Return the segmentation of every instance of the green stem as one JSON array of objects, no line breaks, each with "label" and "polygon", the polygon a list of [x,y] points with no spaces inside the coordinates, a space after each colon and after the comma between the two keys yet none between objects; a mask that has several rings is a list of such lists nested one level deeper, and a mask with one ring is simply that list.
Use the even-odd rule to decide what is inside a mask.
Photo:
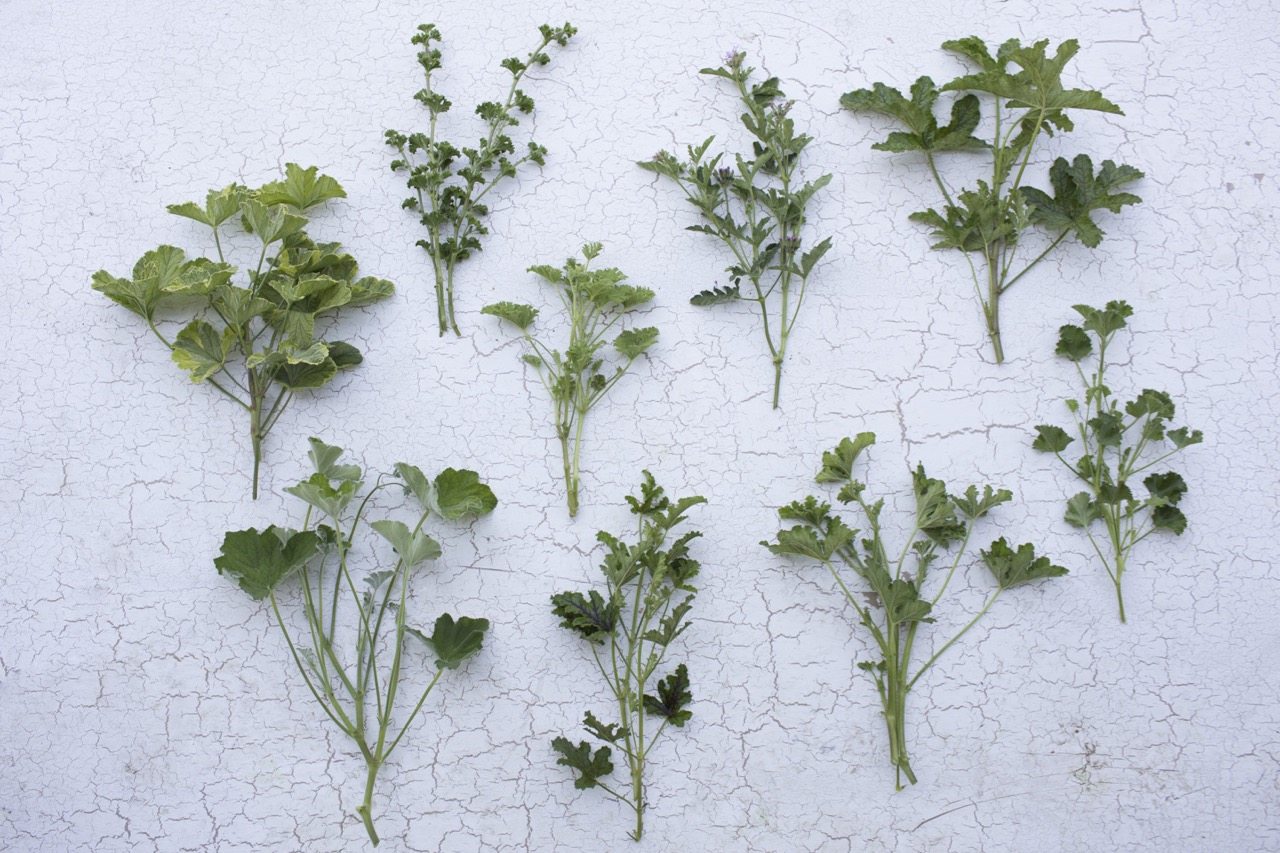
[{"label": "green stem", "polygon": [[571,518],[576,516],[579,504],[578,480],[573,459],[570,454],[570,441],[567,427],[560,430],[560,440],[562,452],[563,469],[566,491],[568,510]]},{"label": "green stem", "polygon": [[987,324],[987,329],[992,346],[996,364],[1002,364],[1005,358],[1003,348],[1000,328],[999,305],[999,297],[1001,292],[999,280],[999,265],[998,256],[990,246],[987,251],[988,271],[988,295],[983,308]]},{"label": "green stem", "polygon": [[375,829],[372,817],[372,797],[378,771],[380,766],[376,760],[368,760],[368,769],[363,802],[357,809],[372,844],[376,847],[380,843],[380,839]]},{"label": "green stem", "polygon": [[783,354],[780,350],[773,360],[774,368],[774,380],[772,400],[772,408],[776,410],[779,406],[780,385],[781,383],[783,363]]}]

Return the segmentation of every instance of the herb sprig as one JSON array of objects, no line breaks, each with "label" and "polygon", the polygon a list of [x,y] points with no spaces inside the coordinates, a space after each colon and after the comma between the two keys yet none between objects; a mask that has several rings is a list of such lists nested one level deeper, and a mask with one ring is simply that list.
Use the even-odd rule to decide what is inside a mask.
[{"label": "herb sprig", "polygon": [[[298,392],[321,387],[364,360],[359,350],[348,342],[323,339],[316,328],[338,308],[362,306],[389,297],[395,290],[391,282],[373,277],[357,277],[357,261],[336,243],[317,243],[306,234],[307,211],[327,201],[347,196],[335,179],[289,163],[283,180],[252,189],[236,184],[208,193],[204,206],[191,202],[167,206],[170,212],[210,227],[218,260],[201,257],[188,258],[182,249],[166,244],[146,253],[134,267],[131,278],[118,278],[101,269],[93,275],[93,288],[143,318],[149,330],[171,351],[172,360],[196,382],[209,385],[248,413],[253,457],[252,496],[257,499],[263,442]],[[221,236],[232,226],[256,237],[260,245],[247,272],[245,287],[231,283],[238,269],[227,262]],[[172,307],[195,315],[176,335],[161,330],[164,310]]]},{"label": "herb sprig", "polygon": [[[997,364],[1006,358],[1000,322],[1000,298],[1071,235],[1090,248],[1097,248],[1104,233],[1092,217],[1096,210],[1115,212],[1142,199],[1121,188],[1143,177],[1140,170],[1105,159],[1097,171],[1088,155],[1056,159],[1048,171],[1052,194],[1024,183],[1038,144],[1054,134],[1075,129],[1069,111],[1083,110],[1122,115],[1121,109],[1097,91],[1064,87],[1061,77],[1066,65],[1080,49],[1076,39],[1065,40],[1051,56],[1047,39],[1025,46],[1017,39],[1007,40],[993,54],[981,39],[973,36],[945,42],[941,47],[978,66],[977,73],[963,75],[938,88],[927,75],[917,79],[907,96],[883,83],[846,93],[839,102],[852,112],[882,114],[904,126],[872,148],[893,153],[922,153],[945,204],[941,207],[912,214],[910,219],[928,227],[936,241],[932,248],[962,251],[969,267]],[[990,181],[979,180],[974,188],[956,189],[939,172],[937,155],[952,152],[988,152],[991,158]],[[1032,226],[1044,229],[1052,239],[1027,261],[1017,254]],[[990,140],[973,135],[981,121],[980,95],[988,98],[994,129]],[[942,92],[964,93],[952,102],[949,123],[940,126],[934,110]]]},{"label": "herb sprig", "polygon": [[[885,500],[868,501],[865,484],[853,477],[852,468],[862,452],[876,442],[874,434],[865,432],[843,440],[824,456],[816,482],[840,486],[836,499],[857,509],[867,525],[864,538],[830,510],[832,505],[811,495],[779,509],[779,517],[794,526],[779,531],[774,542],[760,542],[775,554],[800,557],[824,565],[875,644],[881,658],[857,664],[873,678],[882,706],[890,743],[890,757],[899,791],[904,777],[914,785],[917,780],[910,763],[905,724],[907,696],[923,675],[989,611],[1004,591],[1032,581],[1065,575],[1067,570],[1038,555],[1031,543],[1013,547],[1002,537],[992,542],[980,555],[997,584],[981,607],[954,636],[938,646],[924,663],[910,669],[917,633],[922,624],[934,622],[933,614],[959,569],[976,523],[1013,496],[1008,490],[969,486],[962,495],[951,494],[944,482],[928,477],[921,465],[912,474],[916,513],[904,548],[895,551],[885,540],[880,522]],[[955,553],[934,589],[926,590],[934,564],[955,545]],[[848,578],[863,582],[858,591]]]},{"label": "herb sprig", "polygon": [[[1081,325],[1068,324],[1061,327],[1055,353],[1073,363],[1083,388],[1082,399],[1072,398],[1065,401],[1074,421],[1072,432],[1055,425],[1039,425],[1032,445],[1035,450],[1052,454],[1088,488],[1068,499],[1065,520],[1074,527],[1083,529],[1115,588],[1121,623],[1126,622],[1122,580],[1135,546],[1158,530],[1182,535],[1188,522],[1178,505],[1188,488],[1181,474],[1153,469],[1185,448],[1203,441],[1203,432],[1183,426],[1171,429],[1167,426],[1175,415],[1175,405],[1167,392],[1144,388],[1134,399],[1122,405],[1109,386],[1106,373],[1108,350],[1133,313],[1127,302],[1110,301],[1101,309],[1079,304],[1073,307],[1083,320]],[[1147,497],[1136,498],[1131,484],[1142,474]],[[1089,528],[1100,520],[1106,531],[1106,542],[1101,544]],[[1078,440],[1080,455],[1074,463],[1062,455]],[[1096,354],[1096,368],[1087,375],[1081,363]]]},{"label": "herb sprig", "polygon": [[[626,497],[632,513],[638,517],[638,537],[633,545],[601,530],[596,538],[608,549],[600,567],[606,581],[604,591],[564,592],[551,596],[552,607],[562,626],[589,641],[596,667],[604,679],[619,722],[606,724],[588,710],[582,724],[589,735],[605,745],[593,749],[589,741],[574,743],[561,735],[551,745],[560,756],[556,762],[574,770],[576,789],[599,788],[634,811],[635,823],[631,838],[641,840],[647,803],[645,772],[648,756],[669,725],[681,728],[692,718],[690,679],[684,662],[659,679],[657,675],[674,641],[686,630],[696,588],[691,584],[701,567],[689,554],[689,544],[702,534],[692,530],[672,539],[674,529],[685,521],[687,510],[706,501],[698,496],[670,500],[648,471],[644,471],[640,495]],[[613,757],[615,748],[627,761],[629,791],[602,780],[614,771]],[[649,717],[661,721],[645,729]]]},{"label": "herb sprig", "polygon": [[664,150],[638,166],[674,181],[700,215],[703,223],[686,228],[720,239],[733,255],[734,263],[727,268],[732,284],[700,292],[690,300],[693,305],[706,306],[743,300],[755,303],[761,315],[763,331],[774,369],[772,407],[778,408],[783,366],[789,341],[806,294],[811,272],[833,243],[826,237],[802,252],[806,209],[815,194],[831,181],[830,173],[803,184],[797,172],[800,156],[813,138],[797,131],[790,112],[794,102],[786,100],[777,76],[751,83],[753,68],[746,65],[744,52],[732,51],[719,68],[703,68],[700,73],[731,81],[745,110],[740,119],[753,138],[751,155],[707,155],[715,136],[689,148],[686,161]]},{"label": "herb sprig", "polygon": [[569,337],[562,351],[534,337],[531,328],[540,311],[530,305],[508,302],[495,303],[482,308],[482,313],[500,318],[519,329],[528,350],[521,359],[536,371],[553,402],[556,433],[560,443],[569,516],[576,516],[579,506],[581,449],[587,415],[628,371],[634,362],[657,341],[659,333],[655,327],[634,328],[619,332],[612,340],[612,347],[622,362],[606,368],[608,338],[626,313],[653,301],[653,290],[624,283],[627,276],[616,268],[592,270],[589,265],[602,251],[601,243],[588,243],[582,248],[583,262],[570,257],[562,268],[536,264],[528,270],[555,287],[569,320]]},{"label": "herb sprig", "polygon": [[440,336],[450,329],[460,336],[454,308],[454,282],[456,265],[482,249],[480,238],[489,233],[484,221],[489,211],[485,198],[503,180],[514,177],[525,163],[544,165],[547,149],[530,139],[524,152],[518,155],[509,131],[520,123],[519,115],[530,115],[535,101],[519,87],[530,69],[550,63],[549,45],[566,46],[578,30],[567,23],[561,27],[539,26],[540,42],[524,59],[509,56],[500,63],[511,75],[511,83],[503,100],[481,102],[474,110],[486,125],[484,134],[473,148],[441,138],[438,117],[449,111],[453,103],[433,88],[432,74],[442,66],[442,52],[432,44],[443,38],[435,24],[421,24],[411,41],[420,48],[417,58],[425,76],[425,85],[414,96],[430,113],[427,131],[409,134],[387,129],[385,139],[400,155],[390,164],[393,172],[407,175],[407,185],[414,193],[403,202],[403,207],[418,214],[428,236],[417,243],[431,257]]},{"label": "herb sprig", "polygon": [[[339,462],[343,450],[312,438],[310,457],[316,472],[287,491],[308,505],[300,530],[279,526],[228,532],[214,566],[258,602],[267,599],[304,683],[327,717],[358,747],[367,769],[363,800],[357,811],[374,846],[379,842],[372,815],[372,797],[377,775],[403,739],[446,670],[455,670],[480,649],[490,622],[477,618],[439,615],[430,635],[408,623],[409,580],[421,564],[441,556],[441,546],[422,529],[432,515],[446,521],[470,520],[489,514],[498,501],[474,471],[447,468],[430,481],[416,466],[398,463],[393,476],[381,475],[357,503],[365,484],[361,467]],[[409,522],[389,518],[366,523],[395,549],[394,565],[357,578],[355,545],[374,496],[389,489],[413,495],[418,505]],[[306,622],[306,643],[291,630],[281,610],[286,581],[300,587],[301,614]],[[417,642],[434,662],[434,673],[424,685],[409,686],[403,681]],[[402,685],[418,697],[407,714],[396,709]]]}]

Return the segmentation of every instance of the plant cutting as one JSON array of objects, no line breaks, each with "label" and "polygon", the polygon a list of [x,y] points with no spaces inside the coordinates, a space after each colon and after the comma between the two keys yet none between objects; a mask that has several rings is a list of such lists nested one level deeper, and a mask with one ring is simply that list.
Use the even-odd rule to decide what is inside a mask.
[{"label": "plant cutting", "polygon": [[[363,360],[359,349],[345,341],[329,340],[322,330],[334,312],[386,299],[395,291],[389,280],[357,276],[357,261],[335,242],[317,243],[306,234],[309,209],[346,194],[333,178],[289,163],[283,179],[253,190],[237,184],[207,194],[204,206],[191,202],[167,206],[170,213],[201,223],[211,229],[217,260],[188,256],[178,247],[165,244],[143,255],[128,278],[118,278],[101,269],[93,275],[92,287],[144,319],[149,330],[170,350],[173,361],[197,383],[211,387],[248,413],[253,458],[252,497],[257,498],[264,441],[297,394],[324,386]],[[232,228],[248,233],[256,243],[242,285],[234,282],[238,269],[227,261],[222,239]],[[171,310],[191,319],[175,334],[161,329]]]},{"label": "plant cutting", "polygon": [[519,116],[533,113],[535,101],[519,87],[530,69],[550,63],[549,45],[566,46],[577,30],[567,22],[563,27],[539,26],[540,42],[525,58],[507,57],[500,64],[512,77],[504,100],[480,102],[474,109],[484,124],[484,133],[473,148],[443,138],[438,119],[452,108],[452,102],[436,90],[433,74],[442,67],[442,53],[435,45],[443,36],[434,24],[421,24],[411,41],[420,48],[416,58],[425,75],[425,85],[413,96],[429,113],[427,131],[407,134],[387,129],[385,139],[399,154],[390,166],[393,172],[404,175],[412,195],[404,200],[403,207],[417,214],[428,235],[416,243],[431,257],[440,336],[450,329],[460,336],[454,308],[455,266],[481,250],[481,238],[489,233],[484,221],[489,212],[488,194],[504,180],[514,177],[525,163],[544,165],[547,149],[531,139],[519,154],[509,131],[520,123]]},{"label": "plant cutting", "polygon": [[[287,491],[307,505],[300,529],[279,526],[228,532],[214,566],[256,601],[267,600],[305,686],[331,722],[356,745],[367,767],[364,795],[357,812],[374,846],[380,842],[373,821],[372,798],[377,775],[409,732],[432,690],[448,670],[455,670],[480,650],[489,624],[487,619],[439,615],[430,634],[409,624],[409,584],[422,565],[441,556],[441,547],[423,528],[432,515],[444,522],[469,521],[489,514],[498,503],[494,495],[474,471],[446,468],[431,480],[413,464],[397,463],[393,475],[380,475],[367,490],[361,467],[340,462],[343,450],[312,438],[310,456],[315,473]],[[379,495],[412,495],[415,505],[406,520],[391,518],[367,521]],[[362,554],[356,545],[366,526],[390,544],[395,558],[387,558],[370,547]],[[296,629],[297,618],[285,619],[281,603],[298,611],[306,628]],[[427,672],[410,679],[410,668],[427,662]],[[358,564],[379,564],[385,567],[363,573]],[[403,686],[411,703],[397,706]]]},{"label": "plant cutting", "polygon": [[[1073,527],[1083,529],[1114,586],[1121,623],[1127,621],[1121,581],[1136,545],[1159,530],[1182,535],[1188,522],[1178,505],[1188,489],[1184,479],[1177,472],[1152,470],[1187,447],[1204,441],[1202,432],[1185,426],[1169,429],[1176,408],[1168,393],[1147,388],[1123,406],[1107,382],[1108,352],[1117,334],[1126,327],[1133,308],[1124,301],[1110,301],[1101,309],[1079,304],[1073,307],[1083,320],[1082,325],[1068,324],[1061,327],[1055,353],[1073,363],[1083,389],[1082,397],[1065,400],[1073,421],[1069,430],[1055,425],[1038,425],[1032,445],[1036,451],[1051,453],[1087,487],[1069,499],[1064,519]],[[1077,441],[1080,454],[1073,463],[1063,455]],[[1100,521],[1107,537],[1101,544],[1091,528]],[[1146,497],[1139,499],[1132,488],[1141,475]],[[1087,374],[1082,363],[1096,354],[1096,366]]]},{"label": "plant cutting", "polygon": [[745,64],[746,53],[732,50],[719,68],[703,68],[700,73],[730,81],[745,111],[740,120],[753,139],[751,155],[707,154],[716,137],[690,147],[684,160],[664,150],[638,166],[674,181],[700,215],[701,222],[686,229],[710,235],[724,243],[734,260],[727,270],[732,283],[700,292],[691,299],[692,305],[707,306],[747,300],[760,312],[764,336],[773,364],[772,407],[778,409],[783,366],[788,346],[816,264],[832,246],[829,237],[808,245],[803,235],[809,201],[832,180],[830,174],[803,183],[798,174],[799,159],[813,138],[797,131],[790,113],[794,102],[786,99],[776,76],[752,83],[753,69]]},{"label": "plant cutting", "polygon": [[774,542],[760,542],[775,554],[798,557],[823,564],[874,643],[878,658],[856,664],[874,680],[886,723],[897,790],[903,789],[902,778],[913,784],[918,781],[910,762],[905,723],[907,697],[920,680],[993,606],[1004,591],[1035,581],[1065,575],[1067,570],[1036,554],[1032,544],[1013,546],[1002,536],[979,553],[996,584],[982,605],[951,638],[936,645],[925,662],[912,666],[919,627],[935,622],[935,613],[965,558],[975,525],[995,508],[1013,499],[1009,490],[970,486],[960,495],[949,492],[944,482],[928,477],[921,465],[912,474],[915,511],[904,545],[896,550],[886,541],[881,522],[885,501],[868,499],[865,484],[854,477],[853,468],[862,452],[875,443],[874,433],[865,432],[843,440],[823,456],[816,482],[839,487],[836,500],[857,510],[866,526],[862,531],[851,527],[825,502],[811,495],[779,509],[779,517],[794,526],[779,531]]},{"label": "plant cutting", "polygon": [[[1094,211],[1119,212],[1125,206],[1141,202],[1138,196],[1120,189],[1144,176],[1138,169],[1106,159],[1096,171],[1090,156],[1058,157],[1048,170],[1051,193],[1027,184],[1028,168],[1049,136],[1074,130],[1073,111],[1092,111],[1122,116],[1122,110],[1095,90],[1065,88],[1061,74],[1080,48],[1076,39],[1064,40],[1051,56],[1047,39],[1025,46],[1015,38],[1002,43],[993,55],[982,40],[974,36],[945,42],[942,48],[977,66],[977,72],[961,76],[939,87],[927,75],[917,79],[907,96],[882,83],[842,95],[840,105],[854,112],[887,116],[903,127],[872,147],[878,150],[922,155],[943,200],[941,209],[929,209],[909,216],[932,231],[935,249],[960,251],[967,262],[997,364],[1006,358],[1000,322],[1000,298],[1067,239],[1073,236],[1090,249],[1098,247],[1104,234],[1093,218]],[[942,176],[937,155],[951,153],[984,153],[990,157],[989,180],[979,180],[970,188],[958,188]],[[940,126],[934,109],[942,93],[955,93],[948,123]],[[973,135],[982,120],[981,99],[988,100],[990,138]],[[1025,252],[1029,233],[1039,227],[1048,240]]]},{"label": "plant cutting", "polygon": [[[634,362],[657,341],[659,333],[655,327],[633,328],[621,331],[608,341],[624,314],[652,301],[653,291],[625,283],[626,277],[618,268],[591,269],[591,263],[602,251],[601,243],[588,243],[582,248],[583,260],[569,258],[562,268],[537,264],[528,270],[553,286],[566,312],[570,333],[562,351],[533,336],[531,329],[540,311],[527,304],[500,302],[483,307],[482,313],[500,318],[518,328],[527,349],[521,359],[535,371],[552,399],[556,432],[562,452],[563,473],[570,517],[575,517],[579,506],[581,448],[585,421],[589,412],[628,371]],[[607,365],[610,348],[619,360]]]},{"label": "plant cutting", "polygon": [[[692,718],[690,679],[684,662],[657,677],[675,640],[686,630],[696,588],[691,584],[701,565],[689,556],[689,544],[702,534],[693,530],[674,537],[673,530],[685,521],[687,510],[706,501],[700,496],[670,500],[648,471],[644,471],[640,495],[625,498],[633,515],[637,516],[638,536],[632,545],[602,530],[597,537],[607,550],[600,567],[605,580],[604,590],[561,592],[551,597],[552,608],[561,625],[588,641],[596,670],[602,675],[617,722],[604,723],[589,709],[583,720],[584,730],[602,746],[594,747],[586,739],[576,744],[562,735],[551,742],[559,763],[575,773],[575,789],[598,788],[633,811],[635,820],[631,836],[636,842],[642,839],[647,802],[645,770],[651,751],[670,725],[680,729]],[[614,771],[614,749],[626,760],[628,775],[622,786],[605,780]]]}]

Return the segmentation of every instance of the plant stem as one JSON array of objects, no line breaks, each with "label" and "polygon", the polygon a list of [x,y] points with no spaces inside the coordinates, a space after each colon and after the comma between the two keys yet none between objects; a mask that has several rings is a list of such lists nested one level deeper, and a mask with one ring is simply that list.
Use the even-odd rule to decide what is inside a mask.
[{"label": "plant stem", "polygon": [[571,518],[576,516],[579,504],[578,478],[573,461],[570,454],[570,444],[568,428],[563,426],[560,430],[560,440],[562,452],[563,469],[568,509]]},{"label": "plant stem", "polygon": [[378,762],[369,759],[366,784],[363,802],[357,809],[372,844],[376,847],[381,842],[374,826],[372,816],[372,802],[373,792],[379,767]]},{"label": "plant stem", "polygon": [[1004,361],[1004,354],[1001,337],[999,313],[999,299],[1001,291],[999,282],[998,257],[993,248],[989,247],[987,251],[988,271],[988,295],[986,303],[983,307],[989,336],[991,342],[996,363],[1001,365]]},{"label": "plant stem", "polygon": [[259,478],[262,455],[261,402],[257,388],[256,375],[251,371],[249,376],[250,384],[251,402],[250,406],[251,438],[253,457],[252,486],[251,499],[257,500],[259,491]]}]

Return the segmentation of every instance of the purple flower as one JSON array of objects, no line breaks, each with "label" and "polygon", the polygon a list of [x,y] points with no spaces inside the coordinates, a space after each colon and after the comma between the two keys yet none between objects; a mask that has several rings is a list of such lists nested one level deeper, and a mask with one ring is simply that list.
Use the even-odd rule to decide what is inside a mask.
[{"label": "purple flower", "polygon": [[723,61],[725,65],[731,68],[736,69],[740,67],[746,56],[745,52],[738,48],[733,48],[723,56]]},{"label": "purple flower", "polygon": [[733,181],[734,175],[734,171],[730,168],[726,167],[717,168],[716,174],[721,183],[727,184]]}]

